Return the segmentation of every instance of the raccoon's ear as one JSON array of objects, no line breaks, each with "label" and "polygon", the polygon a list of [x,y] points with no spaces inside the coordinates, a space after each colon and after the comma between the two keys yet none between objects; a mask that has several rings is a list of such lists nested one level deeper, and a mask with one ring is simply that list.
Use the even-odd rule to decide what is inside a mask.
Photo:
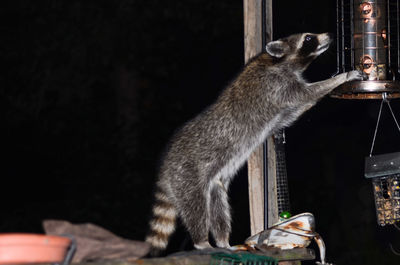
[{"label": "raccoon's ear", "polygon": [[284,56],[289,48],[287,43],[280,40],[276,40],[278,41],[273,41],[268,43],[266,46],[266,52],[270,55],[274,57],[280,58]]}]

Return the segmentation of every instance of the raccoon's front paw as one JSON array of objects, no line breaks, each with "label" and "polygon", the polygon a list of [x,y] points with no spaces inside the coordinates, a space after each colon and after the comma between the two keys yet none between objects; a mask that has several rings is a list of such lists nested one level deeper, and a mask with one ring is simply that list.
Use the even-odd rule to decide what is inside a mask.
[{"label": "raccoon's front paw", "polygon": [[367,77],[367,75],[362,71],[356,70],[352,70],[354,71],[347,72],[346,79],[348,81],[354,81],[356,80],[361,81],[366,79]]}]

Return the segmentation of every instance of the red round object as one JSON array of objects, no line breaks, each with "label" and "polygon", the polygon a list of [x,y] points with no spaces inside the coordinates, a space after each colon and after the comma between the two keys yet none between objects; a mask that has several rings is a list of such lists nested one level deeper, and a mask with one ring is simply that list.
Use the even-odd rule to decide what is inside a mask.
[{"label": "red round object", "polygon": [[65,237],[36,234],[17,234],[11,233],[9,234],[0,234],[0,264],[22,264],[45,263],[61,263],[64,259],[68,248],[71,243],[71,239]]}]

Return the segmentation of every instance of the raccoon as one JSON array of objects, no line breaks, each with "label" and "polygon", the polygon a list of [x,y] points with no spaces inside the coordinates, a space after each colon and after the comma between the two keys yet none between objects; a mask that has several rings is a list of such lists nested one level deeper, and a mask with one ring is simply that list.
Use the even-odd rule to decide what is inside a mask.
[{"label": "raccoon", "polygon": [[288,126],[321,98],[343,83],[352,80],[362,80],[362,73],[358,71],[343,73],[329,79],[314,83],[306,83],[301,74],[316,57],[328,49],[332,39],[329,34],[301,33],[270,42],[266,46],[266,51],[258,55],[245,66],[243,70],[222,92],[215,102],[194,118],[188,122],[174,135],[167,148],[166,153],[160,168],[155,194],[155,203],[153,207],[153,217],[150,223],[150,232],[145,240],[152,245],[153,255],[159,253],[167,247],[169,237],[174,231],[177,216],[179,217],[190,234],[196,249],[212,248],[209,242],[209,232],[213,236],[216,246],[220,248],[228,248],[231,229],[231,218],[227,192],[231,181],[236,172],[246,161],[254,149],[258,146],[270,135],[278,130]]}]

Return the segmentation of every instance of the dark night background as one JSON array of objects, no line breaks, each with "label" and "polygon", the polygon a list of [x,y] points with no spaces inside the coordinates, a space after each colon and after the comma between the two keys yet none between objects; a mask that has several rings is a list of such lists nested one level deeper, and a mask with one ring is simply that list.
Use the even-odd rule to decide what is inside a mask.
[{"label": "dark night background", "polygon": [[[42,232],[41,221],[45,219],[64,219],[76,223],[93,222],[125,238],[143,240],[151,207],[153,185],[161,152],[173,131],[213,101],[224,87],[243,66],[243,4],[241,0],[197,0],[175,1],[148,0],[80,1],[27,1],[2,2],[1,15],[1,59],[4,66],[1,75],[1,169],[0,232]],[[377,226],[371,184],[363,176],[364,157],[368,155],[380,101],[354,101],[325,98],[286,131],[287,139],[286,149],[292,213],[312,212],[316,217],[317,231],[326,240],[328,261],[338,264],[399,264],[400,258],[391,252],[389,243],[400,252],[400,232],[391,227]],[[306,0],[302,1],[279,0],[274,2],[274,39],[296,32],[335,32],[335,1]],[[234,181],[231,191],[234,219],[231,244],[240,244],[249,234],[247,176],[245,167]],[[375,154],[399,151],[400,137],[387,109],[384,109],[375,149]],[[336,70],[335,47],[317,59],[306,74],[308,80],[315,81],[330,77]],[[190,247],[190,243],[183,246],[187,234],[180,228],[172,239],[170,252]],[[400,100],[392,100],[392,107],[399,118]]]}]

